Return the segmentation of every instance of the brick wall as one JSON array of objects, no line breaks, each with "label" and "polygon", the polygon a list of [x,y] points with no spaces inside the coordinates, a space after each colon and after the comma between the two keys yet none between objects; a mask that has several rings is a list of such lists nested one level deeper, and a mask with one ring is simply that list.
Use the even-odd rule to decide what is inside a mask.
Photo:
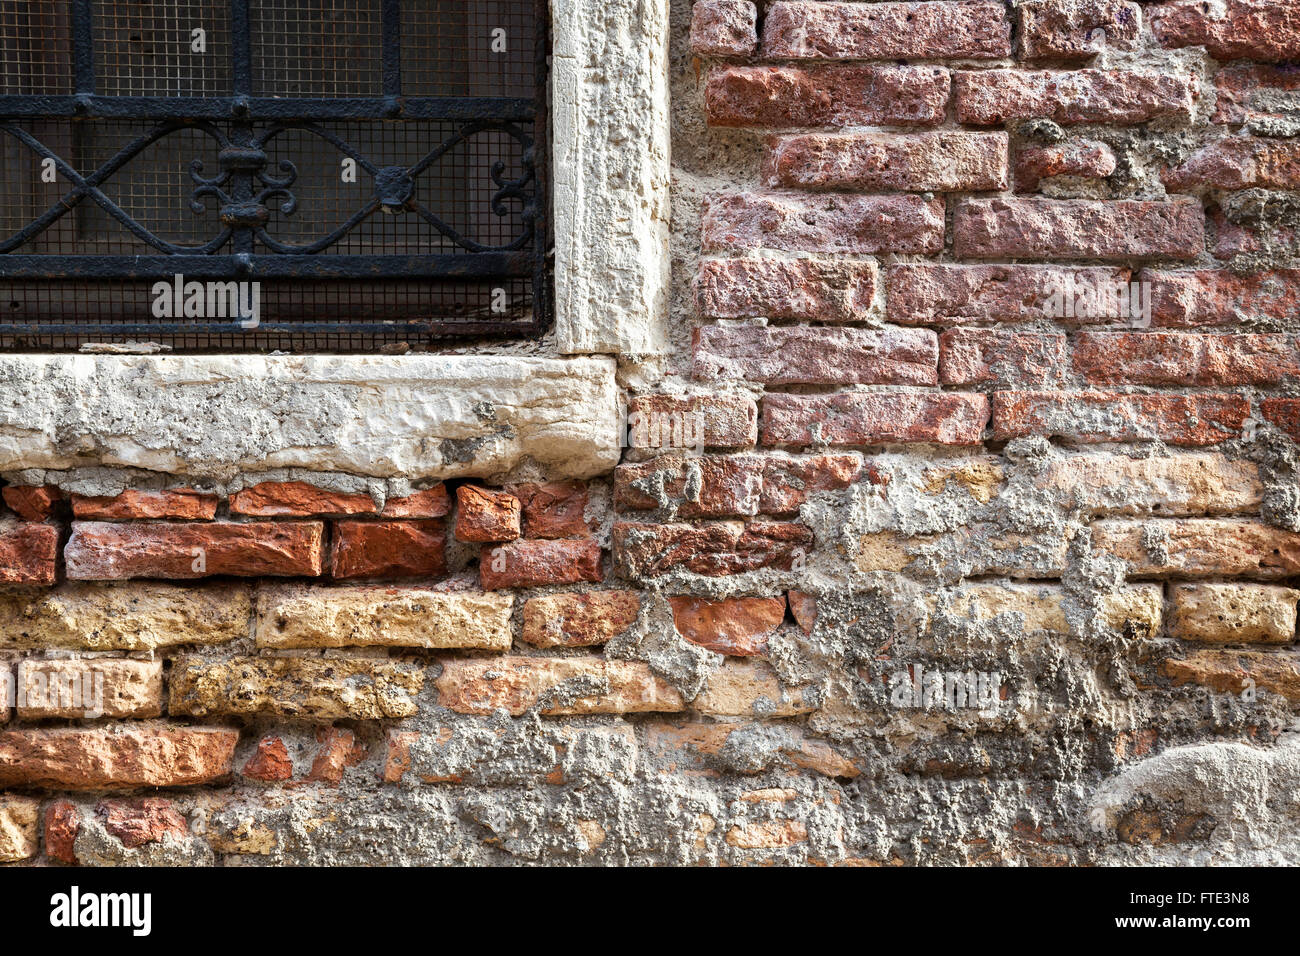
[{"label": "brick wall", "polygon": [[0,860],[72,863],[766,863],[852,864],[1299,861],[1296,611],[1300,595],[1300,325],[1296,324],[1300,166],[1300,17],[1268,0],[851,2],[679,0],[673,3],[673,347],[660,357],[619,356],[628,445],[612,474],[581,480],[554,467],[413,483],[398,494],[335,474],[198,483],[161,471],[120,473],[125,492],[90,495],[82,472],[7,473],[0,536],[0,651],[17,706],[0,714]]}]

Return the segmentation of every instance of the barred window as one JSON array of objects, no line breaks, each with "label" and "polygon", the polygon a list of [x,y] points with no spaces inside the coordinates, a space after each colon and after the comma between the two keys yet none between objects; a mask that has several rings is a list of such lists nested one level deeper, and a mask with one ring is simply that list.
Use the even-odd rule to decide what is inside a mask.
[{"label": "barred window", "polygon": [[401,340],[415,345],[449,337],[536,334],[548,317],[545,91],[549,39],[544,0],[25,0],[0,0],[0,322],[0,347],[69,348],[90,341],[151,340],[179,348],[365,350]]}]

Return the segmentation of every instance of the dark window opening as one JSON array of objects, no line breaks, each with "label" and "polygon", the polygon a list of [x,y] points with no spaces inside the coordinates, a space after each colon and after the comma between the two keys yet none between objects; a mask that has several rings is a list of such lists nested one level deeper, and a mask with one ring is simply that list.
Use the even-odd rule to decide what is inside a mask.
[{"label": "dark window opening", "polygon": [[536,335],[548,322],[545,84],[548,48],[546,0],[37,0],[0,1],[0,348],[74,348],[86,342],[156,341],[186,349],[368,350],[399,341],[416,346],[452,337]]}]

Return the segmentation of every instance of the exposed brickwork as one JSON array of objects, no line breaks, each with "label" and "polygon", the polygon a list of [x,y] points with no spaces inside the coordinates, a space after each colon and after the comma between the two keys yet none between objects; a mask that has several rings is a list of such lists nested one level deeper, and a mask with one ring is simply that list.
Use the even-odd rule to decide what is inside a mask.
[{"label": "exposed brickwork", "polygon": [[741,252],[757,248],[818,253],[870,254],[886,252],[909,253],[936,253],[943,247],[944,213],[943,202],[912,195],[821,197],[758,192],[713,195],[709,200],[703,221],[703,247],[708,252]]},{"label": "exposed brickwork", "polygon": [[1049,71],[995,70],[955,73],[954,92],[958,121],[975,125],[999,125],[1009,121],[1045,118],[1064,124],[1095,123],[1131,125],[1163,118],[1189,118],[1198,90],[1193,78],[1163,73],[1087,70],[1067,72]]},{"label": "exposed brickwork", "polygon": [[75,522],[64,554],[69,578],[84,580],[109,580],[135,578],[162,578],[185,579],[219,575],[248,576],[317,576],[324,568],[323,540],[325,527],[320,522],[181,523],[157,522],[137,523]]},{"label": "exposed brickwork", "polygon": [[446,541],[445,530],[441,522],[429,520],[393,521],[359,521],[339,521],[334,524],[331,557],[331,575],[337,579],[358,579],[424,577],[437,577],[446,573],[445,546]]},{"label": "exposed brickwork", "polygon": [[803,67],[777,66],[745,67],[719,67],[709,73],[705,90],[705,109],[709,122],[718,126],[771,128],[860,125],[933,126],[942,122],[951,94],[951,78],[947,70],[918,66],[855,65],[811,66]]},{"label": "exposed brickwork", "polygon": [[[347,355],[323,357],[339,379],[306,414],[283,395],[287,443],[272,452],[241,418],[184,421],[197,448],[213,426],[240,435],[243,463],[170,457],[148,422],[76,420],[34,461],[25,461],[13,414],[0,434],[0,691],[0,819],[0,864],[270,864],[1069,865],[1300,862],[1300,815],[1280,796],[1261,814],[1256,795],[1291,793],[1300,692],[1300,328],[1299,22],[1291,4],[1259,0],[770,0],[672,0],[670,196],[638,194],[647,230],[667,243],[662,267],[670,288],[634,290],[616,274],[581,289],[596,314],[668,315],[662,339],[575,359],[552,331],[527,342],[421,341],[356,375]],[[335,396],[369,390],[393,363],[512,363],[522,356],[574,370],[508,394],[401,393],[383,427],[422,422],[409,442],[334,449],[302,423],[336,428]],[[579,63],[582,84],[612,95],[615,77],[646,76],[664,50],[611,18]],[[607,370],[598,438],[568,406],[563,377],[599,364]],[[597,221],[637,155],[620,139],[605,178],[577,184]],[[521,457],[501,456],[545,405],[546,432]],[[69,378],[67,407],[90,407]]]},{"label": "exposed brickwork", "polygon": [[874,262],[844,262],[803,259],[784,260],[764,259],[703,260],[696,281],[696,307],[701,315],[712,318],[741,318],[749,316],[763,316],[776,319],[799,319],[823,321],[856,321],[868,319],[875,313],[880,271]]},{"label": "exposed brickwork", "polygon": [[978,59],[1008,56],[1011,52],[1010,28],[1004,7],[997,2],[886,2],[869,5],[843,2],[807,2],[803,0],[778,0],[765,10],[762,55],[779,59]]},{"label": "exposed brickwork", "polygon": [[959,256],[974,258],[1032,258],[1055,259],[1088,258],[1118,260],[1177,258],[1192,259],[1200,255],[1204,244],[1203,214],[1197,203],[1132,201],[1100,202],[1081,200],[1012,199],[984,199],[961,202],[954,216],[954,248]]},{"label": "exposed brickwork", "polygon": [[179,519],[210,520],[215,517],[218,504],[217,496],[198,492],[190,489],[170,489],[162,491],[145,491],[127,490],[116,496],[91,497],[73,494],[71,503],[74,516],[80,519],[109,520],[154,519]]}]

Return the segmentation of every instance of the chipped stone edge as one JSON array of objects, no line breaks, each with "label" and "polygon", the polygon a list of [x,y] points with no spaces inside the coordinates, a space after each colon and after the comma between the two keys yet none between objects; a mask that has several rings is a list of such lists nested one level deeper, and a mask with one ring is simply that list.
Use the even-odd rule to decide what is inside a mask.
[{"label": "chipped stone edge", "polygon": [[540,358],[509,355],[326,356],[190,355],[110,356],[29,354],[0,356],[0,471],[57,470],[89,465],[135,468],[194,478],[220,479],[279,468],[410,479],[503,476],[523,466],[557,478],[587,478],[609,472],[620,458],[619,397],[613,357]]}]

